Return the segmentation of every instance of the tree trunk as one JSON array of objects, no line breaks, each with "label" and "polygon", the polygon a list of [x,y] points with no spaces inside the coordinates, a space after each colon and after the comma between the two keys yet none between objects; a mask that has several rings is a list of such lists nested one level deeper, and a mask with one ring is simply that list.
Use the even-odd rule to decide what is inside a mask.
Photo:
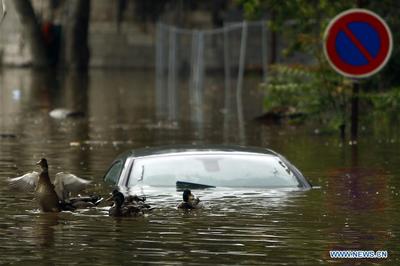
[{"label": "tree trunk", "polygon": [[36,17],[30,0],[13,0],[15,8],[23,26],[26,37],[31,49],[32,57],[32,67],[48,67],[48,61],[45,49],[44,43],[39,24]]},{"label": "tree trunk", "polygon": [[67,68],[79,70],[86,70],[88,66],[89,60],[88,33],[90,13],[90,0],[69,0],[65,3],[69,5],[69,16],[68,20],[65,25],[65,65]]}]

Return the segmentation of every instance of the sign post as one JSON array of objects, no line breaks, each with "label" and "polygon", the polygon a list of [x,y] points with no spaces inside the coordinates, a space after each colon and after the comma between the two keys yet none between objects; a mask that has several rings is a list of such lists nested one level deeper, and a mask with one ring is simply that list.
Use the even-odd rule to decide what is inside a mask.
[{"label": "sign post", "polygon": [[351,123],[351,141],[355,144],[357,140],[358,130],[358,105],[359,79],[369,77],[383,68],[389,59],[392,51],[392,35],[390,29],[382,18],[369,10],[356,8],[344,11],[336,16],[329,24],[325,32],[324,39],[324,52],[327,59],[332,68],[340,74],[350,78],[355,79],[353,89]]}]

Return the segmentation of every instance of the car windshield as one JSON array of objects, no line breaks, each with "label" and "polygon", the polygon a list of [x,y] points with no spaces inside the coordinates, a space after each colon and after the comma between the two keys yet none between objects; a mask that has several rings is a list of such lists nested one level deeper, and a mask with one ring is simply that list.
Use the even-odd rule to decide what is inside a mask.
[{"label": "car windshield", "polygon": [[138,182],[152,186],[175,186],[177,181],[208,185],[218,187],[295,187],[299,185],[298,181],[294,174],[279,157],[272,155],[236,154],[228,153],[230,154],[182,154],[163,156],[151,156],[136,158],[129,179],[129,186],[135,186]]}]

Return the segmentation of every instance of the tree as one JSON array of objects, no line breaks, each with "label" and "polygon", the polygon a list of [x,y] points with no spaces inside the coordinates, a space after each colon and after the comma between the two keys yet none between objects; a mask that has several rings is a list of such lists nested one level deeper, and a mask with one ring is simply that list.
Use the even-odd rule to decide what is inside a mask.
[{"label": "tree", "polygon": [[55,64],[59,62],[50,57],[60,58],[59,53],[63,53],[64,62],[62,66],[68,68],[82,70],[88,67],[89,58],[88,37],[88,32],[90,12],[90,0],[70,0],[62,2],[56,6],[51,8],[68,8],[68,12],[69,16],[63,26],[64,33],[63,36],[64,44],[63,49],[52,49],[58,54],[49,53],[49,47],[46,47],[46,43],[43,35],[39,21],[43,23],[42,18],[36,16],[31,0],[13,0],[17,12],[21,20],[27,40],[31,48],[32,58],[32,67],[47,67],[51,64]]},{"label": "tree", "polygon": [[89,61],[89,57],[88,36],[88,32],[90,12],[90,0],[71,0],[67,1],[70,6],[71,13],[67,23],[65,26],[66,35],[65,33],[65,65],[69,68],[73,69],[82,70],[87,69]]},{"label": "tree", "polygon": [[40,27],[31,2],[28,0],[13,0],[14,5],[22,23],[26,37],[31,49],[32,57],[32,67],[44,67],[48,66],[48,60],[45,49],[44,41],[41,32]]},{"label": "tree", "polygon": [[[302,51],[313,55],[322,65],[325,59],[322,53],[322,38],[325,29],[331,19],[344,10],[361,6],[363,8],[370,9],[383,17],[386,21],[391,29],[394,36],[394,41],[398,39],[400,32],[393,30],[400,26],[400,20],[398,14],[400,4],[398,1],[390,0],[374,1],[370,0],[342,0],[338,1],[318,0],[290,0],[286,1],[266,0],[236,0],[242,6],[246,17],[250,19],[254,19],[258,18],[265,13],[274,14],[273,19],[268,23],[271,29],[285,36],[289,36],[291,41],[290,46],[284,53],[290,53],[296,51]],[[400,85],[400,78],[397,74],[400,68],[400,50],[395,44],[391,59],[386,67],[377,75],[371,79],[373,84],[380,83],[379,87],[384,88],[388,88]],[[287,26],[289,21],[291,26]]]}]

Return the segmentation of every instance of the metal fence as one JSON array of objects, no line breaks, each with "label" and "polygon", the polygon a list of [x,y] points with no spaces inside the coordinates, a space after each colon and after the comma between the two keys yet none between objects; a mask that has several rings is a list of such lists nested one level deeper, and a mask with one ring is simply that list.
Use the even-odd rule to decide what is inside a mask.
[{"label": "metal fence", "polygon": [[222,28],[207,30],[189,30],[158,23],[156,33],[156,112],[158,117],[174,121],[181,119],[181,109],[183,104],[180,100],[181,93],[186,93],[189,100],[188,107],[188,119],[203,124],[205,114],[204,110],[205,102],[205,92],[217,88],[223,100],[222,104],[224,110],[236,109],[238,122],[243,121],[242,99],[245,68],[256,68],[261,69],[263,80],[267,75],[267,29],[265,20],[257,22],[244,22],[227,24]]}]

